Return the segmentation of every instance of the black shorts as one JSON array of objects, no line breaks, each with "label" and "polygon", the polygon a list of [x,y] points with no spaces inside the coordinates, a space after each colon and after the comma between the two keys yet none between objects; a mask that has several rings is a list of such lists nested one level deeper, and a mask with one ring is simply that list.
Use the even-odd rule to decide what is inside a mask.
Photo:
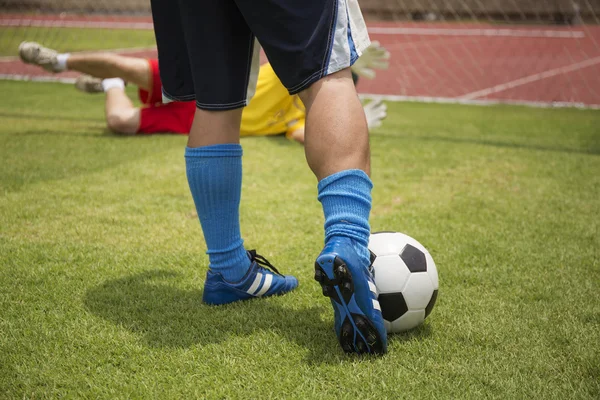
[{"label": "black shorts", "polygon": [[279,78],[291,94],[298,93],[325,76],[351,66],[370,43],[365,25],[356,0],[151,0],[163,91],[164,101],[184,101],[195,100],[198,108],[209,110],[228,110],[245,106],[253,95],[259,67],[259,46],[255,39],[259,41]]}]

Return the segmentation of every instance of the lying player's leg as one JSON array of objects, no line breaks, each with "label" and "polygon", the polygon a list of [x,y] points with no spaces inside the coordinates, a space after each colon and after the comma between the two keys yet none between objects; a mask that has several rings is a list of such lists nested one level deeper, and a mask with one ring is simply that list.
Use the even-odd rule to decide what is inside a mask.
[{"label": "lying player's leg", "polygon": [[263,258],[252,252],[246,252],[241,237],[239,215],[242,173],[241,157],[242,151],[239,140],[241,109],[246,103],[246,86],[251,71],[248,60],[253,53],[253,37],[233,1],[191,1],[151,0],[159,57],[164,99],[180,101],[196,100],[197,109],[185,154],[187,178],[203,231],[210,262],[202,300],[210,304],[223,304],[251,298],[286,293],[298,286],[296,278],[281,275]]},{"label": "lying player's leg", "polygon": [[147,59],[126,56],[110,53],[99,53],[95,54],[71,54],[67,59],[66,64],[68,70],[75,70],[93,76],[104,79],[118,77],[129,83],[133,84],[144,90],[150,90],[152,87],[152,81],[150,67],[149,63]]},{"label": "lying player's leg", "polygon": [[145,90],[150,90],[152,86],[152,80],[150,66],[147,60],[142,58],[129,57],[111,53],[83,53],[79,54],[59,53],[52,49],[43,46],[35,42],[23,42],[19,47],[19,55],[24,62],[37,65],[51,72],[57,73],[68,70],[76,71],[100,78],[113,78],[117,77],[134,84]]}]

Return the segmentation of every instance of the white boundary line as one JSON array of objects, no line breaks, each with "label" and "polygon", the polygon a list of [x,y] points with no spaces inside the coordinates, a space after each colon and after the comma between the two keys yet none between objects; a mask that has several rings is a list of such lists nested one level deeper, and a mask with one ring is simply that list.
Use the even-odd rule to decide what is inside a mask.
[{"label": "white boundary line", "polygon": [[[600,110],[600,104],[588,104],[572,102],[542,102],[526,101],[504,100],[473,100],[458,98],[432,97],[422,96],[383,95],[375,94],[362,93],[358,95],[362,99],[379,99],[392,102],[410,102],[467,105],[485,106],[502,105],[511,105],[524,106],[538,108],[570,108]],[[54,76],[34,76],[14,74],[0,74],[0,80],[24,81],[43,82],[55,82],[65,84],[74,84],[77,78],[65,78]]]},{"label": "white boundary line", "polygon": [[377,99],[394,102],[413,102],[426,103],[449,104],[471,105],[482,106],[509,105],[524,106],[538,108],[570,108],[585,109],[600,110],[600,104],[588,104],[573,102],[540,102],[530,101],[508,100],[472,100],[457,98],[418,96],[384,95],[376,94],[369,94],[365,93],[358,96],[362,99]]},{"label": "white boundary line", "polygon": [[[369,33],[387,35],[423,35],[446,36],[510,37],[523,38],[556,38],[579,39],[587,37],[584,31],[551,30],[533,29],[529,30],[525,29],[508,29],[504,28],[500,29],[488,28],[426,28],[404,27],[368,27]],[[149,30],[153,29],[153,22],[83,20],[79,21],[75,20],[63,20],[59,19],[51,20],[25,19],[4,19],[0,18],[0,26],[9,27],[16,26],[86,28],[123,29],[138,29]]]},{"label": "white boundary line", "polygon": [[77,78],[69,78],[53,76],[38,76],[15,74],[0,74],[0,80],[24,81],[45,82],[56,82],[66,84],[74,84]]},{"label": "white boundary line", "polygon": [[149,22],[136,22],[132,21],[128,22],[110,21],[85,21],[62,20],[59,19],[53,20],[19,19],[0,19],[0,26],[9,27],[43,27],[66,28],[90,28],[113,29],[130,29],[153,30],[153,23]]},{"label": "white boundary line", "polygon": [[421,35],[444,36],[469,36],[492,37],[540,38],[555,38],[578,39],[585,38],[586,34],[582,31],[541,30],[510,29],[474,28],[420,28],[398,27],[368,27],[369,33],[387,35]]},{"label": "white boundary line", "polygon": [[465,94],[459,97],[461,99],[468,100],[472,100],[483,97],[517,87],[552,77],[565,73],[571,72],[595,65],[600,63],[600,56],[591,59],[566,66],[531,75],[481,90]]}]

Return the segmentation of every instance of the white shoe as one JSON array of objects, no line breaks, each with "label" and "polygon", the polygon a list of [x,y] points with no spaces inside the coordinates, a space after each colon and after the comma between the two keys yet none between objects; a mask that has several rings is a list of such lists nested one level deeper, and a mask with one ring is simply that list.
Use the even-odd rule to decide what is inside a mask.
[{"label": "white shoe", "polygon": [[76,79],[75,86],[78,90],[88,93],[100,93],[104,92],[102,84],[102,79],[98,78],[88,75],[81,75]]},{"label": "white shoe", "polygon": [[61,71],[58,66],[57,59],[58,52],[52,49],[46,48],[35,42],[22,42],[19,46],[19,55],[22,61],[29,64],[37,65],[50,72],[56,73]]}]

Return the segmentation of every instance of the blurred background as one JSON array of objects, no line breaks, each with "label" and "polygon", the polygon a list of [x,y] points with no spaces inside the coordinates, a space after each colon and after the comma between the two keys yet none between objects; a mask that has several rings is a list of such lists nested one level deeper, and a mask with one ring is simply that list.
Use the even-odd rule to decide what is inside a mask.
[{"label": "blurred background", "polygon": [[[377,40],[392,53],[389,71],[379,72],[376,80],[360,82],[359,91],[366,96],[382,96],[389,100],[410,100],[432,102],[527,104],[541,106],[572,106],[594,108],[600,107],[600,0],[361,0],[360,4],[367,20],[372,40]],[[100,49],[141,56],[156,55],[148,0],[0,0],[0,77],[7,79],[59,80],[70,82],[72,75],[49,76],[38,68],[22,65],[15,57],[18,44],[24,40],[33,40],[61,51],[87,51]]]}]

